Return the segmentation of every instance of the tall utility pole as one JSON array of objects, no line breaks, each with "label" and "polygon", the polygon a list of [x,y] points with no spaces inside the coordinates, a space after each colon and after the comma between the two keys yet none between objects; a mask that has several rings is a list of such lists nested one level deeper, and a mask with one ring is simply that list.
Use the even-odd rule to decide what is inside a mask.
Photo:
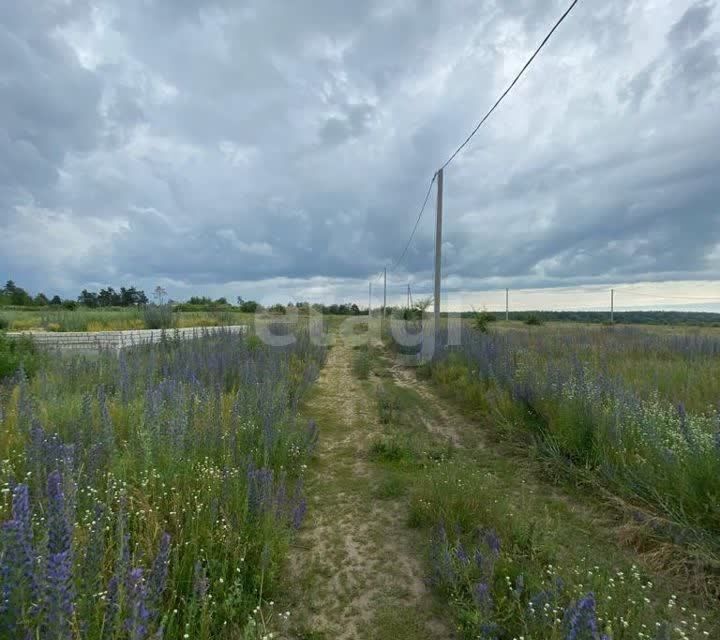
[{"label": "tall utility pole", "polygon": [[409,311],[411,304],[411,300],[410,283],[408,283],[407,288],[407,307]]},{"label": "tall utility pole", "polygon": [[614,289],[611,289],[610,313],[610,324],[614,323]]},{"label": "tall utility pole", "polygon": [[368,314],[368,318],[370,319],[372,315],[372,281],[370,281],[369,284],[369,295]]},{"label": "tall utility pole", "polygon": [[505,302],[506,302],[505,316],[505,320],[508,321],[509,319],[509,290],[510,289],[506,288],[506,294],[505,298],[506,298]]},{"label": "tall utility pole", "polygon": [[[386,304],[387,282],[387,267],[384,270],[384,278],[383,283],[384,285],[383,300],[382,317],[381,322],[384,322],[385,318],[386,310]],[[381,325],[381,331],[382,329],[382,323]]]},{"label": "tall utility pole", "polygon": [[437,171],[437,197],[436,220],[435,247],[435,268],[434,291],[434,328],[436,339],[436,346],[440,325],[441,270],[442,223],[443,201],[443,170],[442,168]]}]

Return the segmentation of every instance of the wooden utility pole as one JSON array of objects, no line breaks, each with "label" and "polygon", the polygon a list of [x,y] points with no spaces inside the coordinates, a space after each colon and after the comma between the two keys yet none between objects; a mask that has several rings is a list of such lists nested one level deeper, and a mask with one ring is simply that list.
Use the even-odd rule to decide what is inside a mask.
[{"label": "wooden utility pole", "polygon": [[372,315],[372,281],[370,281],[369,284],[369,295],[368,314],[368,318],[370,319]]},{"label": "wooden utility pole", "polygon": [[506,300],[505,319],[507,322],[509,319],[509,290],[510,289],[506,288],[506,297],[505,295]]},{"label": "wooden utility pole", "polygon": [[[384,322],[385,318],[386,310],[386,304],[387,282],[387,267],[384,270],[384,277],[383,282],[384,286],[383,299],[382,318],[381,322]],[[382,323],[381,325],[381,331],[382,329]]]},{"label": "wooden utility pole", "polygon": [[611,289],[610,313],[610,324],[614,323],[614,289]]},{"label": "wooden utility pole", "polygon": [[435,249],[435,265],[434,288],[434,328],[437,347],[437,339],[439,335],[440,323],[441,272],[442,223],[443,201],[443,170],[442,168],[437,171],[437,195],[436,218]]},{"label": "wooden utility pole", "polygon": [[410,283],[408,283],[407,288],[407,307],[409,311],[411,304],[411,302]]}]

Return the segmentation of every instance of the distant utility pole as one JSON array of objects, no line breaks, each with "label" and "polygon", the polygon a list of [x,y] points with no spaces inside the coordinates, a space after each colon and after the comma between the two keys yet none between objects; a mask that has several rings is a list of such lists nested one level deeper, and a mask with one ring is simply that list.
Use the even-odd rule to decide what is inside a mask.
[{"label": "distant utility pole", "polygon": [[442,168],[437,171],[437,197],[436,220],[435,251],[435,268],[434,291],[434,327],[436,339],[436,347],[438,334],[440,327],[440,308],[441,286],[441,262],[442,228],[443,196],[443,170]]},{"label": "distant utility pole", "polygon": [[411,300],[410,283],[408,283],[407,288],[407,308],[410,309],[411,304]]},{"label": "distant utility pole", "polygon": [[[386,311],[386,305],[387,283],[387,267],[384,270],[384,275],[383,282],[384,286],[383,299],[382,318],[382,322],[384,322]],[[382,330],[382,324],[381,327]]]},{"label": "distant utility pole", "polygon": [[614,323],[614,289],[611,289],[610,313],[610,324]]},{"label": "distant utility pole", "polygon": [[372,312],[372,281],[370,281],[369,284],[369,296],[368,313],[368,317],[371,318]]},{"label": "distant utility pole", "polygon": [[509,319],[509,290],[510,289],[506,288],[506,294],[505,298],[506,298],[505,302],[506,302],[505,316],[505,320],[508,321]]}]

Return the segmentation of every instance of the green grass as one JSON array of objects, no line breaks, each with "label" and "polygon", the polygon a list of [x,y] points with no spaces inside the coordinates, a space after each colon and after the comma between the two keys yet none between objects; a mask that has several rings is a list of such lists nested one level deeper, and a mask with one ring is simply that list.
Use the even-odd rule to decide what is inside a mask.
[{"label": "green grass", "polygon": [[354,375],[361,380],[367,380],[371,371],[371,359],[367,345],[362,345],[354,349],[352,357],[352,367]]},{"label": "green grass", "polygon": [[[375,445],[376,459],[386,475],[375,491],[377,499],[396,490],[409,497],[407,521],[427,536],[427,573],[439,597],[452,612],[461,638],[532,638],[536,640],[565,640],[564,611],[592,591],[601,630],[617,639],[673,637],[675,627],[683,629],[689,638],[713,637],[719,627],[712,594],[706,588],[706,574],[691,565],[675,564],[672,552],[637,533],[643,525],[618,520],[616,511],[595,495],[564,482],[560,489],[547,477],[544,457],[534,459],[531,439],[510,447],[499,429],[487,427],[499,410],[494,390],[473,378],[463,363],[450,361],[440,366],[419,368],[419,379],[431,379],[446,396],[465,409],[453,421],[465,446],[438,457],[419,454],[437,448],[437,436],[418,428],[418,415],[443,419],[438,407],[447,401],[433,401],[385,378],[377,408],[379,420],[393,407],[387,429],[390,435]],[[488,531],[500,539],[500,551],[496,556],[484,540]],[[530,606],[542,593],[550,595],[532,613]],[[638,541],[648,553],[636,553],[631,545]],[[472,557],[476,551],[485,558],[479,566]],[[488,600],[477,597],[478,591],[487,589]]]},{"label": "green grass", "polygon": [[90,309],[79,307],[73,310],[48,308],[27,310],[10,309],[0,310],[0,330],[3,324],[8,331],[52,331],[63,332],[108,331],[155,328],[170,326],[187,327],[224,326],[236,324],[253,325],[255,316],[251,314],[224,311],[190,312],[174,312],[170,318],[159,315],[156,307],[151,305],[145,310],[138,308],[116,308]]},{"label": "green grass", "polygon": [[373,442],[370,447],[370,458],[376,461],[392,463],[405,463],[410,462],[416,459],[416,454],[410,445],[409,441],[401,441],[398,436],[381,438]]},{"label": "green grass", "polygon": [[32,341],[28,339],[14,340],[16,339],[8,339],[0,330],[0,382],[5,378],[12,376],[22,367],[26,374],[32,376],[36,371],[42,362],[43,357],[33,345]]},{"label": "green grass", "polygon": [[[423,370],[442,393],[471,415],[480,416],[493,425],[496,436],[517,447],[531,450],[544,459],[548,473],[572,483],[583,483],[596,491],[601,489],[617,497],[616,503],[629,515],[647,521],[649,536],[686,548],[694,563],[705,564],[711,571],[720,566],[719,524],[720,460],[713,445],[688,447],[685,438],[712,438],[712,429],[717,427],[712,417],[694,417],[688,412],[688,437],[677,426],[678,410],[662,398],[662,392],[644,400],[643,425],[624,424],[622,445],[618,447],[614,414],[599,403],[589,404],[582,395],[560,399],[552,397],[536,397],[530,406],[514,400],[510,391],[492,380],[485,380],[472,373],[473,365],[460,357],[452,357]],[[707,363],[702,359],[691,365],[675,357],[667,359],[665,373],[654,375],[655,381],[666,380],[695,365],[700,370],[687,375],[692,377],[713,376],[718,363]],[[652,371],[647,359],[660,357],[636,354],[634,363],[631,355],[625,363],[614,365],[616,374],[629,384],[641,369]],[[695,389],[697,407],[713,396],[718,382],[714,379]],[[524,353],[530,368],[560,366],[536,363],[532,353]],[[651,429],[658,429],[662,436],[652,437]]]},{"label": "green grass", "polygon": [[382,478],[373,491],[373,497],[381,500],[403,498],[408,492],[407,478],[401,473],[391,471]]}]

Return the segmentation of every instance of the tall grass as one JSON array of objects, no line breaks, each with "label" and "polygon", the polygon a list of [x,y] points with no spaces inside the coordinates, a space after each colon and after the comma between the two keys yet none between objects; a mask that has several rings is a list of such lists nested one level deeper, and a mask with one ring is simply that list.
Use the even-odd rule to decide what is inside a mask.
[{"label": "tall grass", "polygon": [[144,306],[141,311],[145,329],[167,329],[173,327],[176,323],[173,313],[173,308],[169,305],[160,305],[150,304]]},{"label": "tall grass", "polygon": [[0,313],[0,329],[4,328],[11,331],[51,331],[64,332],[107,331],[180,327],[225,326],[253,323],[253,315],[232,311],[222,310],[206,312],[192,312],[174,311],[168,306],[147,305],[146,307],[89,309],[81,307],[73,310],[48,308],[40,310],[5,310]]},{"label": "tall grass", "polygon": [[9,339],[0,331],[0,383],[4,379],[14,374],[22,368],[26,375],[32,375],[37,369],[43,357],[33,344],[31,340],[23,338],[19,340]]},{"label": "tall grass", "polygon": [[702,540],[716,548],[720,527],[720,412],[716,403],[720,394],[720,337],[661,334],[616,328],[603,331],[512,331],[487,335],[464,330],[461,346],[445,350],[432,367],[433,378],[469,403],[490,413],[511,438],[527,433],[540,443],[540,448],[560,463],[578,470],[659,519],[653,520],[658,533],[691,546]]},{"label": "tall grass", "polygon": [[250,336],[221,333],[189,341],[171,340],[114,354],[53,358],[30,382],[21,376],[0,389],[0,638],[37,637],[59,639],[260,638],[281,622],[268,604],[285,551],[304,514],[303,479],[305,465],[315,446],[316,427],[296,421],[298,402],[315,377],[324,354],[302,333],[291,347],[272,350]]},{"label": "tall grass", "polygon": [[[141,310],[136,308],[110,309],[102,310],[78,308],[74,310],[61,309],[44,311],[39,316],[37,326],[28,328],[39,328],[50,331],[69,332],[124,330],[145,328]],[[22,330],[18,323],[23,317],[16,319],[13,325],[14,330]],[[32,317],[28,317],[25,322],[30,322]]]}]

